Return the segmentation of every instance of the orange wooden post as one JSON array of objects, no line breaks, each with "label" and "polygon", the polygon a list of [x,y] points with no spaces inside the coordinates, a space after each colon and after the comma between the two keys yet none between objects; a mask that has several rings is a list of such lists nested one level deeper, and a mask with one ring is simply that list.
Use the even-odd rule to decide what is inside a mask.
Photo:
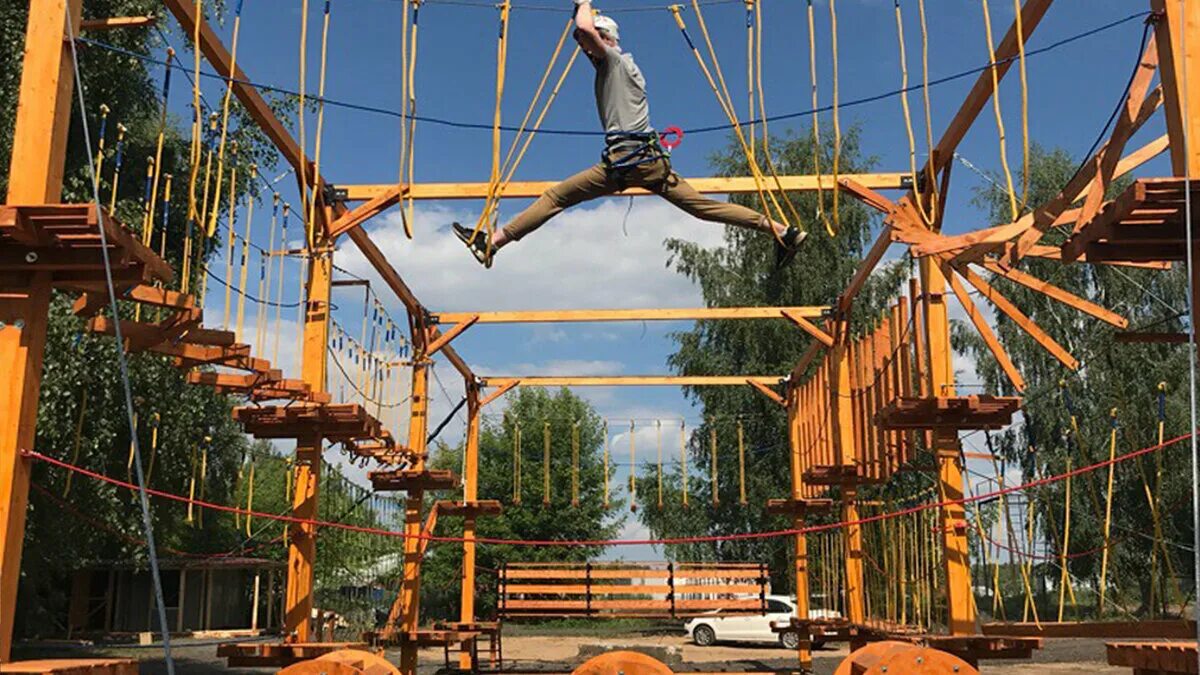
[{"label": "orange wooden post", "polygon": [[[477,501],[479,440],[481,409],[478,384],[474,382],[466,382],[468,420],[464,462],[463,485],[464,505],[468,507],[465,515],[463,529],[463,560],[461,569],[460,622],[472,625],[475,621],[475,578],[476,572],[475,513],[469,508]],[[462,669],[468,670],[473,669],[473,650],[469,643],[463,643],[463,650],[459,656],[459,664]]]},{"label": "orange wooden post", "polygon": [[[399,667],[402,675],[415,675],[418,663],[418,646],[409,637],[417,631],[419,626],[420,572],[422,549],[419,537],[422,531],[422,515],[423,489],[408,490],[405,502],[404,568],[399,603],[401,611],[401,661]],[[409,436],[409,448],[416,457],[415,471],[424,471],[427,446],[428,412],[428,382],[430,362],[425,355],[425,346],[428,341],[427,327],[419,326],[413,335],[418,357],[413,364],[411,406]]]},{"label": "orange wooden post", "polygon": [[[960,503],[940,508],[939,532],[942,540],[950,635],[967,635],[976,633],[976,613],[972,592],[965,509]],[[928,359],[928,391],[930,396],[939,397],[954,396],[954,377],[946,302],[946,280],[940,267],[927,257],[920,260],[924,299],[923,303]],[[942,501],[962,500],[964,493],[963,470],[958,433],[952,429],[939,429],[932,432],[932,449],[938,464],[939,496]]]},{"label": "orange wooden post", "polygon": [[[22,553],[30,475],[29,461],[20,452],[33,449],[52,280],[47,272],[4,281],[0,297],[0,359],[7,371],[0,389],[0,663],[9,661]],[[23,66],[15,124],[6,204],[37,204],[60,203],[73,85],[71,46],[64,33],[68,16],[74,33],[80,25],[81,0],[30,0]]]},{"label": "orange wooden post", "polygon": [[[329,312],[332,283],[332,255],[326,252],[310,257],[306,286],[306,303],[303,333],[301,377],[316,392],[325,392],[327,375],[327,347],[329,336]],[[285,636],[303,643],[312,639],[313,584],[316,553],[316,527],[301,523],[290,526],[284,624]],[[293,466],[292,514],[295,518],[314,520],[318,517],[319,486],[322,463],[323,439],[319,433],[297,439],[296,456]],[[323,210],[316,210],[315,215],[321,219],[326,218]],[[315,231],[322,232],[324,227],[316,227]]]},{"label": "orange wooden post", "polygon": [[[851,370],[854,366],[850,357],[849,323],[847,317],[839,317],[835,323],[835,343],[829,360],[834,370],[830,376],[832,387],[829,394],[832,422],[832,444],[835,461],[844,466],[854,467],[856,462],[854,416],[852,405]],[[865,619],[865,605],[863,579],[862,529],[860,525],[850,524],[845,527],[846,554],[845,559],[845,586],[847,617],[852,623],[862,623]],[[851,480],[842,487],[842,515],[845,522],[854,523],[859,519],[856,501],[857,485]]]},{"label": "orange wooden post", "polygon": [[[800,401],[801,392],[797,387],[789,384],[786,396],[790,450],[790,461],[792,492],[791,496],[793,501],[797,502],[804,497],[802,464],[801,459],[801,445],[803,434]],[[796,617],[803,620],[808,618],[810,601],[809,592],[807,535],[802,531],[806,524],[805,514],[797,509],[793,513],[792,525],[796,532],[794,542],[794,558]],[[812,670],[812,661],[809,643],[804,640],[808,637],[802,635],[802,641],[797,653],[800,668],[805,671]]]}]

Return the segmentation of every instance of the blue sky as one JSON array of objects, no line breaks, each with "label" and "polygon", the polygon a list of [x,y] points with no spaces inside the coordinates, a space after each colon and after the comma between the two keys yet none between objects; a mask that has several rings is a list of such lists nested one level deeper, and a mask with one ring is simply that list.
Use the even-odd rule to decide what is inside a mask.
[{"label": "blue sky", "polygon": [[[679,235],[713,247],[721,242],[720,227],[698,223],[651,199],[636,200],[623,231],[627,200],[604,200],[570,211],[527,240],[503,252],[492,271],[481,270],[444,228],[453,219],[474,220],[479,202],[422,203],[419,207],[415,242],[405,240],[394,212],[378,218],[367,227],[417,294],[433,310],[689,306],[700,304],[699,290],[667,268],[662,239]],[[672,346],[668,332],[687,327],[679,324],[474,327],[454,344],[481,374],[663,374]],[[1091,145],[1124,89],[1142,31],[1141,21],[1134,21],[1028,60],[1031,138],[1080,156]],[[422,116],[489,124],[494,103],[495,47],[499,13],[494,8],[429,0],[422,9],[416,89]],[[597,5],[620,21],[624,47],[632,52],[648,79],[653,124],[694,128],[726,121],[668,12],[661,4],[625,1]],[[399,109],[401,3],[396,0],[333,0],[329,44],[327,97],[370,106]],[[892,1],[839,0],[840,95],[843,102],[895,90],[901,81]],[[384,183],[397,180],[399,123],[394,117],[326,106],[321,172],[334,183]],[[809,108],[808,39],[802,0],[764,0],[764,74],[768,112],[779,115]],[[253,80],[291,89],[298,85],[300,0],[245,0],[238,60]],[[573,5],[568,1],[525,0],[513,11],[503,116],[506,124],[518,123]],[[980,66],[988,61],[980,3],[975,0],[927,0],[932,78]],[[420,124],[417,131],[417,181],[484,181],[490,168],[490,132]],[[864,148],[880,171],[907,171],[909,150],[898,96],[842,110],[842,127],[860,126]],[[645,447],[652,448],[651,418],[697,421],[697,411],[674,389],[584,390],[614,427],[627,426],[629,416],[646,419]],[[1034,49],[1149,8],[1143,0],[1058,0],[1027,47]],[[543,136],[535,141],[516,179],[556,179],[595,162],[601,146],[595,137]],[[734,100],[745,106],[745,12],[740,2],[703,6]],[[580,61],[543,125],[548,128],[597,129],[590,66]],[[981,177],[957,164],[945,230],[957,233],[987,225],[968,202]],[[996,127],[989,104],[960,147],[961,155],[986,172],[1000,167]],[[707,158],[727,142],[725,132],[688,134],[672,161],[684,176],[709,175]],[[1001,91],[1012,168],[1020,169],[1020,92],[1015,68]],[[934,137],[938,138],[976,77],[972,76],[932,89]],[[832,92],[828,0],[816,0],[820,99],[828,104]],[[920,37],[916,0],[903,0],[911,85],[920,83]],[[309,2],[308,91],[316,92],[322,2]],[[434,419],[440,419],[461,394],[460,380],[447,364],[437,368],[448,393],[434,385]],[[1012,0],[990,0],[997,42],[1013,20]],[[340,249],[337,264],[370,278],[370,270],[351,245]],[[360,292],[344,291],[341,320],[352,327],[361,315]],[[923,110],[918,92],[910,96],[918,141],[918,161],[924,161]],[[283,367],[294,374],[295,325],[285,325]],[[173,91],[171,108],[186,119],[188,95],[184,84]],[[1163,132],[1160,120],[1153,120],[1134,141],[1133,148]],[[403,313],[381,283],[377,287],[395,318]],[[218,101],[222,86],[210,80],[203,85],[209,101]],[[279,181],[286,199],[297,204],[293,179]],[[502,221],[528,202],[515,200],[503,204]],[[220,316],[220,298],[209,298],[210,316]],[[683,15],[698,40],[695,17],[690,8]],[[772,130],[781,134],[799,122],[776,122]],[[453,441],[463,428],[455,423],[445,433]],[[1161,158],[1143,171],[1164,171]],[[316,118],[307,120],[310,148]],[[265,227],[252,237],[265,245]]]}]

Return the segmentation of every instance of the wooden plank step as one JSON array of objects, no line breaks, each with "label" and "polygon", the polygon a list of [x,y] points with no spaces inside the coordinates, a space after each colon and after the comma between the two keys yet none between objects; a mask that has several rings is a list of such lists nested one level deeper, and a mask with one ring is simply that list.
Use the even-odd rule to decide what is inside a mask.
[{"label": "wooden plank step", "polygon": [[460,479],[455,473],[449,470],[428,470],[400,469],[396,470],[374,471],[367,474],[375,491],[401,491],[442,490],[457,489],[460,484]]},{"label": "wooden plank step", "polygon": [[883,429],[891,430],[960,429],[965,430],[988,429],[1001,429],[1011,424],[1012,417],[1021,407],[1020,397],[1001,397],[981,395],[965,397],[902,397],[894,400],[877,413],[875,420]]},{"label": "wooden plank step", "polygon": [[438,500],[435,505],[441,515],[450,516],[499,516],[502,511],[501,503],[497,500],[481,500],[469,502],[444,500]]},{"label": "wooden plank step", "polygon": [[378,438],[382,433],[381,424],[358,404],[309,404],[305,403],[285,406],[259,406],[234,408],[233,417],[242,424],[246,432],[258,438],[300,438],[319,433],[325,438],[335,442],[346,440]]},{"label": "wooden plank step", "polygon": [[0,673],[10,675],[137,675],[139,671],[138,662],[131,659],[109,658],[53,658],[0,663]]},{"label": "wooden plank step", "polygon": [[805,482],[811,485],[829,486],[844,485],[870,485],[886,483],[886,479],[878,476],[871,476],[863,465],[837,465],[817,465],[811,467],[802,474]]},{"label": "wooden plank step", "polygon": [[362,642],[295,642],[293,643],[228,643],[219,645],[217,649],[217,657],[227,659],[227,666],[232,668],[259,667],[282,667],[321,656],[341,649],[366,649],[367,645]]},{"label": "wooden plank step", "polygon": [[818,498],[816,499],[769,499],[766,507],[767,513],[775,515],[803,515],[807,513],[820,512],[830,510],[834,505],[833,499]]},{"label": "wooden plank step", "polygon": [[1200,661],[1195,640],[1182,642],[1106,643],[1107,659],[1109,665],[1133,668],[1135,675],[1143,674],[1152,675],[1190,675],[1200,672]]},{"label": "wooden plank step", "polygon": [[1148,620],[1020,623],[1022,622],[995,622],[982,624],[981,630],[984,635],[1001,636],[1056,638],[1152,639],[1186,639],[1197,634],[1197,623],[1193,620],[1152,620]]}]

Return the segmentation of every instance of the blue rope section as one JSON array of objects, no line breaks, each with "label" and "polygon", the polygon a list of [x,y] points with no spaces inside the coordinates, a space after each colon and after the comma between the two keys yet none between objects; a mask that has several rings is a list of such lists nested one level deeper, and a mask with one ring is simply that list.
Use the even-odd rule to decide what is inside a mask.
[{"label": "blue rope section", "polygon": [[[1025,52],[1027,57],[1044,54],[1148,16],[1152,13],[1146,10],[1062,39],[1043,47]],[[77,37],[78,42],[169,68],[185,68],[152,56],[142,54],[91,38]],[[333,107],[400,118],[400,111],[334,99],[309,96],[311,99]],[[1010,58],[962,71],[930,81],[929,86],[937,86],[966,78],[1015,61],[1018,57]],[[840,103],[839,108],[848,108],[864,105],[922,89],[922,83],[877,94]],[[461,129],[492,130],[492,124],[464,122],[429,116],[416,115],[411,117],[419,122]],[[250,86],[260,90],[298,97],[298,92],[281,87],[233,78],[226,78],[213,72],[200,72],[203,77]],[[756,124],[788,120],[833,110],[831,104],[826,106],[743,121],[742,124]],[[566,136],[603,137],[605,132],[592,130],[543,128],[532,132],[540,134]],[[733,124],[726,123],[685,129],[686,134],[698,134],[732,130]],[[501,126],[501,131],[518,132],[518,127]]]}]

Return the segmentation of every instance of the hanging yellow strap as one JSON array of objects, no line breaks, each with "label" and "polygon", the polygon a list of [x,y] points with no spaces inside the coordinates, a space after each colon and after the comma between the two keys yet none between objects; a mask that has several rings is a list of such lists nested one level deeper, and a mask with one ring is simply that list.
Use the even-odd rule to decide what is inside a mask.
[{"label": "hanging yellow strap", "polygon": [[139,416],[136,411],[133,415],[133,429],[130,441],[127,463],[127,478],[131,483],[133,479],[133,464],[135,460],[135,446],[137,434],[139,433]]},{"label": "hanging yellow strap", "polygon": [[96,156],[96,164],[94,174],[94,182],[98,184],[101,178],[104,158],[106,129],[107,127],[107,120],[110,110],[108,106],[102,103],[99,108],[100,116],[100,131],[98,141],[98,146]]},{"label": "hanging yellow strap", "polygon": [[[757,163],[753,159],[753,155],[735,111],[719,66],[715,58],[715,52],[708,34],[697,0],[693,0],[692,5],[697,15],[697,20],[707,44],[708,50],[713,56],[713,68],[720,78],[721,84],[717,81],[689,35],[681,13],[682,5],[669,6],[677,25],[683,35],[711,89],[730,122],[736,138],[747,160],[751,175],[755,182],[757,194],[761,202],[770,207],[766,216],[770,219],[776,219],[787,227],[791,224],[773,191],[768,190],[765,185],[765,179]],[[772,228],[773,235],[778,239],[781,235]]]},{"label": "hanging yellow strap", "polygon": [[1110,412],[1110,447],[1106,494],[1105,515],[1103,534],[1103,546],[1099,586],[1098,619],[1102,619],[1105,607],[1108,565],[1111,542],[1112,501],[1115,470],[1116,445],[1118,424],[1117,408],[1114,407]]},{"label": "hanging yellow strap", "polygon": [[604,446],[603,444],[603,467],[604,471],[603,482],[603,508],[608,509],[610,505],[610,452],[608,423],[606,419],[603,423]]},{"label": "hanging yellow strap", "polygon": [[738,447],[739,469],[739,504],[743,506],[748,504],[746,492],[745,458],[744,432],[742,418],[737,418],[737,435]]},{"label": "hanging yellow strap", "polygon": [[330,22],[330,0],[325,0],[323,12],[317,104],[317,117],[314,144],[314,154],[311,196],[308,200],[307,220],[309,224],[310,240],[310,246],[315,245],[315,210],[318,198],[322,143],[324,115],[324,101],[327,65],[327,58],[328,38]]},{"label": "hanging yellow strap", "polygon": [[1021,88],[1022,132],[1023,154],[1022,177],[1022,195],[1020,201],[1020,210],[1024,210],[1028,202],[1031,178],[1030,157],[1029,93],[1026,63],[1026,49],[1023,22],[1021,0],[1014,0],[1016,37],[1018,46],[1018,59]]},{"label": "hanging yellow strap", "polygon": [[[203,136],[204,132],[200,85],[201,49],[193,48],[192,104],[193,118],[190,151],[187,221],[195,223],[200,211],[197,202],[197,185],[202,156]],[[197,20],[194,24],[192,39],[192,46],[201,45],[201,21]],[[193,14],[197,18],[204,16],[202,0],[195,0]],[[183,281],[186,285],[186,273]],[[184,264],[186,269],[186,254]]]},{"label": "hanging yellow strap", "polygon": [[551,472],[550,468],[551,458],[551,447],[550,422],[544,422],[543,429],[543,506],[548,507],[551,503]]},{"label": "hanging yellow strap", "polygon": [[156,143],[156,147],[153,166],[154,170],[149,203],[142,231],[142,241],[145,246],[150,247],[156,210],[158,189],[161,175],[162,158],[167,120],[167,111],[171,66],[175,53],[173,48],[168,47],[166,51],[166,70],[164,76],[164,84]]},{"label": "hanging yellow strap", "polygon": [[521,440],[520,435],[521,433],[519,425],[513,429],[512,436],[513,467],[512,498],[513,505],[519,505],[521,502]]},{"label": "hanging yellow strap", "polygon": [[[272,194],[272,208],[267,250],[260,254],[260,279],[258,295],[269,302],[272,283],[272,279],[276,233],[278,225],[278,213],[280,201],[280,195],[277,191]],[[266,342],[268,335],[268,320],[270,307],[261,304],[256,312],[256,345],[261,349],[265,349]]]},{"label": "hanging yellow strap", "polygon": [[251,525],[255,485],[255,478],[256,460],[252,454],[250,464],[248,480],[247,497],[245,519],[245,532],[247,537],[253,536]]},{"label": "hanging yellow strap", "polygon": [[190,459],[190,468],[188,486],[188,500],[185,521],[190,524],[194,523],[194,501],[196,497],[196,490],[198,463],[198,448],[193,447]]},{"label": "hanging yellow strap", "polygon": [[719,505],[718,473],[717,433],[714,420],[709,419],[710,431],[710,457],[711,461],[710,470],[710,478],[711,500],[714,506]]},{"label": "hanging yellow strap", "polygon": [[[71,463],[77,466],[81,449],[82,434],[83,426],[87,410],[88,397],[86,387],[81,392],[80,409],[74,431],[72,457]],[[65,499],[71,490],[73,471],[68,471],[66,474],[64,487],[62,495]]]},{"label": "hanging yellow strap", "polygon": [[123,124],[117,123],[117,151],[118,158],[115,163],[108,211],[112,215],[115,211],[115,206],[117,198],[122,162],[120,160],[124,138],[127,129]]},{"label": "hanging yellow strap", "polygon": [[[499,6],[500,14],[500,28],[498,36],[496,55],[495,100],[492,134],[492,162],[485,204],[492,202],[501,183],[501,138],[502,104],[505,82],[507,55],[507,42],[511,4],[510,0],[504,0]],[[474,232],[485,231],[489,247],[494,227],[494,219],[489,218],[478,223]]]},{"label": "hanging yellow strap", "polygon": [[311,247],[313,240],[312,219],[308,217],[310,213],[309,202],[310,195],[309,188],[306,127],[307,51],[309,1],[302,0],[301,9],[299,41],[298,113],[298,145],[300,153],[299,172],[298,176],[301,195],[302,216],[306,218],[306,246]]},{"label": "hanging yellow strap", "polygon": [[580,444],[580,430],[579,421],[574,421],[572,428],[572,495],[571,502],[573,507],[579,507],[579,466]]},{"label": "hanging yellow strap", "polygon": [[146,475],[146,484],[149,485],[152,480],[159,440],[159,430],[161,423],[161,417],[159,413],[155,412],[152,416],[151,423],[151,436],[150,455]]},{"label": "hanging yellow strap", "polygon": [[[230,105],[233,92],[233,78],[226,80],[226,88],[222,101],[220,134],[217,152],[217,165],[215,187],[213,191],[213,203],[208,215],[207,236],[211,238],[216,231],[219,214],[219,205],[222,192],[222,179],[224,172]],[[230,72],[237,72],[237,58],[240,32],[241,12],[235,12],[230,49]],[[302,157],[301,166],[301,185],[304,185],[303,167],[306,163],[303,158],[304,148],[303,136],[304,80],[302,75],[300,86],[300,149]],[[305,0],[302,12],[302,42],[305,36],[307,17],[307,0]],[[303,74],[304,62],[302,49],[301,71]]]},{"label": "hanging yellow strap", "polygon": [[237,342],[242,342],[246,299],[246,294],[249,264],[248,260],[252,235],[252,228],[256,190],[252,189],[256,185],[257,171],[256,165],[250,164],[248,184],[251,188],[247,195],[245,211],[246,222],[241,249],[240,269],[238,284],[239,291],[238,296],[235,338]]},{"label": "hanging yellow strap", "polygon": [[755,48],[755,38],[754,11],[756,4],[755,0],[743,0],[746,11],[746,77],[748,101],[747,114],[747,121],[750,158],[754,162],[756,148],[755,119],[756,115],[755,76],[755,62],[753,57]]},{"label": "hanging yellow strap", "polygon": [[660,511],[664,506],[663,483],[663,446],[662,427],[661,420],[656,420],[657,446],[657,507]]},{"label": "hanging yellow strap", "polygon": [[238,142],[234,141],[231,148],[231,156],[233,160],[233,166],[230,173],[229,205],[229,213],[227,227],[226,279],[224,297],[224,309],[223,326],[227,329],[231,326],[232,288],[234,283],[232,273],[234,262],[234,252],[236,241],[236,210],[237,202],[236,195]]},{"label": "hanging yellow strap", "polygon": [[925,4],[925,0],[918,0],[922,41],[922,69],[923,81],[922,86],[926,137],[928,158],[926,162],[928,169],[926,178],[929,184],[928,188],[932,196],[928,206],[928,216],[933,221],[937,221],[940,205],[939,188],[933,160],[934,143],[933,136],[931,105],[929,63],[929,37]]},{"label": "hanging yellow strap", "polygon": [[685,508],[688,506],[688,471],[686,441],[686,424],[684,420],[681,420],[680,427],[680,452],[681,472],[682,494],[682,503]]},{"label": "hanging yellow strap", "polygon": [[838,27],[836,7],[836,0],[829,0],[829,10],[831,33],[832,71],[832,123],[834,135],[834,143],[832,163],[832,174],[834,185],[832,200],[833,224],[835,232],[840,230],[840,192],[839,181],[842,145],[839,104],[840,100],[839,85],[840,81],[839,68]]},{"label": "hanging yellow strap", "polygon": [[[994,64],[996,58],[990,13],[987,0],[981,0],[982,5],[989,58],[989,71],[991,75],[993,89],[992,94],[993,109],[996,120],[998,133],[1001,163],[1007,189],[1012,221],[1016,221],[1019,216],[1019,209],[1012,176],[1007,158],[1006,137],[999,94],[999,75]],[[1020,22],[1020,11],[1016,19]]]},{"label": "hanging yellow strap", "polygon": [[1060,573],[1058,608],[1057,622],[1062,622],[1064,618],[1065,595],[1071,584],[1068,566],[1068,552],[1070,544],[1070,532],[1071,516],[1072,458],[1068,456],[1066,462],[1066,477],[1064,481],[1065,491],[1063,539],[1059,557]]},{"label": "hanging yellow strap", "polygon": [[[900,100],[909,146],[909,157],[910,171],[914,186],[919,184],[916,154],[916,142],[908,96],[908,88],[909,80],[905,36],[900,0],[894,0],[894,11],[899,50],[899,62],[901,74]],[[933,220],[931,213],[927,211],[923,198],[919,197],[913,200],[923,220],[927,226],[932,226]]]},{"label": "hanging yellow strap", "polygon": [[[212,440],[211,436],[205,436],[201,449],[201,454],[199,480],[199,500],[204,501],[206,493],[206,483],[208,459],[208,453]],[[198,527],[203,527],[203,519],[204,509],[202,507],[198,509],[196,522]],[[290,503],[290,494],[287,501]]]},{"label": "hanging yellow strap", "polygon": [[[821,162],[822,146],[820,136],[818,88],[816,57],[816,43],[814,10],[812,0],[807,1],[807,17],[809,36],[810,77],[812,118],[811,122],[813,138],[812,142],[813,164],[814,175],[818,175],[816,208],[818,217],[823,223],[827,232],[831,237],[835,236],[835,231],[824,209],[824,197],[823,178],[821,174]],[[836,184],[832,187],[836,192],[838,188]]]},{"label": "hanging yellow strap", "polygon": [[[207,282],[207,243],[209,235],[207,228],[209,204],[209,195],[211,186],[213,162],[215,151],[211,139],[215,137],[219,116],[215,111],[209,115],[210,135],[210,142],[205,161],[205,170],[200,205],[200,213],[196,225],[197,229],[194,236],[198,243],[196,250],[197,266],[202,269],[199,281],[199,293],[197,297],[198,304],[202,306]],[[191,282],[191,254],[185,261],[185,272],[183,281],[185,294]]]},{"label": "hanging yellow strap", "polygon": [[[407,170],[405,184],[411,186],[415,181],[415,138],[417,103],[415,88],[415,74],[417,59],[417,44],[419,12],[422,0],[411,0],[412,10],[412,18],[409,29],[408,54],[405,79],[407,83],[405,101],[408,111],[406,123],[406,132],[407,140],[404,146],[405,153],[404,166]],[[401,213],[406,235],[410,240],[413,236],[413,224],[415,216],[415,203],[410,190],[406,190]]]},{"label": "hanging yellow strap", "polygon": [[[765,88],[763,82],[763,60],[762,56],[763,34],[762,2],[748,1],[753,3],[754,15],[753,21],[755,34],[754,41],[755,62],[754,71],[758,103],[758,117],[761,123],[762,135],[762,155],[777,192],[785,197],[782,201],[787,208],[792,218],[792,222],[802,222],[799,212],[791,200],[787,199],[773,155],[770,149],[768,115],[765,104]],[[751,124],[750,134],[752,150],[754,134],[753,124]],[[751,118],[755,116],[752,109]]]},{"label": "hanging yellow strap", "polygon": [[629,481],[630,505],[631,511],[636,511],[637,507],[637,501],[636,478],[637,470],[636,459],[635,436],[635,421],[631,419],[629,435],[630,443],[629,453],[630,457],[630,477]]}]

